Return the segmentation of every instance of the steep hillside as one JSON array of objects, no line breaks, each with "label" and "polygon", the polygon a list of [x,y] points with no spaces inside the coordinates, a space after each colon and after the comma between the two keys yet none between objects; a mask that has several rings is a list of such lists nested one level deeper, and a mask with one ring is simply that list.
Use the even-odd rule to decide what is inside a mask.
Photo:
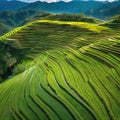
[{"label": "steep hillside", "polygon": [[113,17],[113,19],[111,19],[108,23],[107,21],[104,25],[109,27],[112,28],[116,29],[120,29],[120,15],[118,16]]},{"label": "steep hillside", "polygon": [[110,19],[108,18],[112,17],[116,15],[119,15],[120,13],[120,1],[118,0],[119,1],[109,2],[108,2],[102,6],[98,8],[93,8],[93,10],[91,10],[86,14],[91,14],[91,15],[100,19]]},{"label": "steep hillside", "polygon": [[7,25],[6,25],[0,21],[0,36],[4,34],[5,33],[6,33],[11,30],[11,27]]},{"label": "steep hillside", "polygon": [[15,27],[22,24],[26,19],[29,19],[29,17],[42,13],[40,11],[32,10],[28,10],[26,11],[13,11],[15,12],[11,11],[4,11],[0,12],[0,20],[4,22],[4,24],[8,25],[12,27]]},{"label": "steep hillside", "polygon": [[98,24],[89,23],[81,22],[75,22],[44,20],[38,20],[40,21],[35,21],[24,26],[16,29],[1,37],[0,38],[2,40],[11,46],[18,48],[26,52],[25,56],[27,57],[27,60],[23,59],[24,61],[19,64],[14,68],[12,78],[0,84],[0,120],[23,120],[21,119],[29,120],[119,120],[120,116],[120,76],[120,35],[120,31],[115,32],[115,30]]},{"label": "steep hillside", "polygon": [[6,10],[10,11],[14,11],[19,9],[28,5],[28,3],[26,3],[18,1],[0,1],[0,11],[6,11]]},{"label": "steep hillside", "polygon": [[52,14],[44,12],[42,12],[38,10],[27,10],[25,11],[16,11],[14,12],[10,11],[6,11],[0,12],[0,26],[1,24],[0,31],[0,35],[2,35],[6,33],[12,29],[14,29],[16,27],[21,26],[27,23],[37,20],[43,19],[54,20],[69,21],[78,21],[83,22],[96,23],[100,23],[103,21],[90,17],[88,17],[82,14]]},{"label": "steep hillside", "polygon": [[38,15],[40,20],[41,18],[46,16],[50,14],[42,12],[35,10],[27,10],[25,11],[13,11],[15,12],[11,11],[4,11],[0,12],[0,35],[2,35],[6,33],[12,29],[19,26],[24,25],[26,23],[34,20],[38,18],[37,17]]}]

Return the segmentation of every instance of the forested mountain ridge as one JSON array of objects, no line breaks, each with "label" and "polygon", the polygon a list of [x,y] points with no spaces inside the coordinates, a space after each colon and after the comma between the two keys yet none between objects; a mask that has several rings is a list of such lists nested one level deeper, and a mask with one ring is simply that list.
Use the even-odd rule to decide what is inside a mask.
[{"label": "forested mountain ridge", "polygon": [[113,16],[120,14],[120,1],[109,2],[105,1],[106,2],[94,1],[77,1],[65,2],[59,1],[61,2],[55,2],[51,3],[43,2],[38,1],[38,2],[31,3],[26,6],[22,8],[19,9],[22,10],[31,10],[29,9],[39,10],[47,12],[56,13],[75,13],[79,14],[82,13],[86,15],[91,16],[102,19],[108,19]]},{"label": "forested mountain ridge", "polygon": [[11,1],[1,0],[3,1],[0,0],[0,11],[6,11],[6,10],[10,11],[14,11],[19,9],[28,5],[29,4],[24,2],[18,1]]},{"label": "forested mountain ridge", "polygon": [[27,10],[25,11],[1,11],[0,14],[0,35],[2,35],[6,33],[14,28],[22,25],[28,22],[32,21],[32,19],[36,19],[38,15],[39,19],[40,19],[40,18],[50,14],[42,12],[35,10]]}]

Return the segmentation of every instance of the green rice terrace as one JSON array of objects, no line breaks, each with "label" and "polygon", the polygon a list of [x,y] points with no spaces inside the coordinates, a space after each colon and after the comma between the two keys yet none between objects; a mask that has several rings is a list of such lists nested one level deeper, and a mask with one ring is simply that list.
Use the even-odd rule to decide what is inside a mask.
[{"label": "green rice terrace", "polygon": [[[6,59],[6,63],[4,59],[3,62],[7,67],[4,71],[7,76],[1,77],[2,81],[0,84],[0,120],[120,120],[120,29],[111,28],[107,26],[102,26],[97,23],[77,22],[58,21],[52,20],[37,20],[26,25],[22,27],[17,28],[10,32],[0,37],[2,43],[8,46],[0,49],[1,51],[9,47]],[[6,58],[2,57],[7,54],[6,53],[1,54],[1,59]],[[14,53],[10,51],[13,49]],[[9,73],[10,68],[11,72]]]}]

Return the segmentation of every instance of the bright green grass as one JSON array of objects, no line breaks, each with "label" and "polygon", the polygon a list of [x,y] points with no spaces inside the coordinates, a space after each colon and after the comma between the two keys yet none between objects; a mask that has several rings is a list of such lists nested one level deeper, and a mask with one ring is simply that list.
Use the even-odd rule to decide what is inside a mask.
[{"label": "bright green grass", "polygon": [[[92,24],[84,23],[80,23],[74,22],[74,26],[80,26],[78,27],[73,27],[73,22],[48,21],[44,20],[45,21],[38,21],[30,24],[20,29],[16,32],[10,33],[1,38],[6,40],[6,42],[12,46],[30,51],[25,56],[32,59],[31,61],[21,63],[24,65],[25,69],[24,71],[10,79],[0,84],[0,120],[66,120],[119,120],[120,116],[120,73],[120,40],[117,34],[115,34],[113,39],[113,31],[101,26]],[[12,42],[4,37],[12,39]],[[98,30],[102,32],[100,34]]]},{"label": "bright green grass", "polygon": [[94,32],[98,32],[98,33],[102,31],[103,30],[108,30],[109,28],[101,26],[100,26],[97,24],[90,23],[82,22],[73,22],[59,21],[45,20],[41,20],[37,22],[45,23],[43,22],[47,23],[45,22],[50,23],[62,25],[63,24],[74,26],[76,26],[81,28],[85,28],[89,30]]},{"label": "bright green grass", "polygon": [[11,35],[18,32],[23,29],[30,26],[35,24],[38,23],[48,23],[52,24],[65,25],[77,26],[78,27],[87,29],[94,32],[98,32],[98,33],[102,31],[103,30],[108,30],[109,28],[104,26],[100,26],[97,24],[82,22],[73,22],[59,21],[45,20],[37,20],[37,21],[29,23],[27,25],[20,27],[17,28],[4,35],[1,37],[0,38],[1,39],[3,39],[10,36]]}]

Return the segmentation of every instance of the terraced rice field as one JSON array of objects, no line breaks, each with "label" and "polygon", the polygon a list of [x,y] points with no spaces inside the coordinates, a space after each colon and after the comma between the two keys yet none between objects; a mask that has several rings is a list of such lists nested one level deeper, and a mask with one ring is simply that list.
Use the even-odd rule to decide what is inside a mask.
[{"label": "terraced rice field", "polygon": [[76,26],[76,25],[72,23],[44,21],[37,21],[15,31],[9,33],[1,38],[3,40],[12,46],[19,48],[23,50],[28,51],[26,57],[31,60],[25,64],[25,70],[22,72],[14,76],[10,79],[0,84],[0,120],[120,120],[120,38],[118,34],[114,34],[113,30],[102,26],[89,24],[88,27],[84,27],[87,23],[83,23],[81,28],[81,24]]}]

